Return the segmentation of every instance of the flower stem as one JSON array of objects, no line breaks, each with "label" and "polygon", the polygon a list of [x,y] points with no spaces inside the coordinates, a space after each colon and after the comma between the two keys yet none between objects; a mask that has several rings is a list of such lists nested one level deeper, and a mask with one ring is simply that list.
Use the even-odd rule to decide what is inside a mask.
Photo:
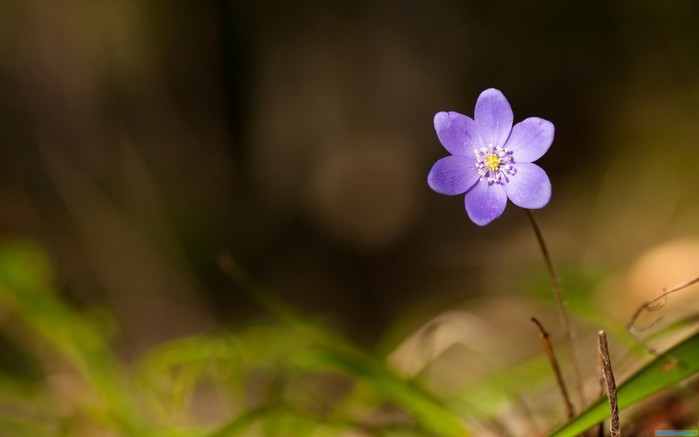
[{"label": "flower stem", "polygon": [[535,234],[543,256],[553,288],[555,297],[566,339],[569,353],[573,367],[577,390],[581,408],[585,408],[586,402],[584,392],[583,379],[579,360],[574,340],[575,335],[563,297],[559,279],[556,271],[553,262],[539,226],[531,210],[525,209]]}]

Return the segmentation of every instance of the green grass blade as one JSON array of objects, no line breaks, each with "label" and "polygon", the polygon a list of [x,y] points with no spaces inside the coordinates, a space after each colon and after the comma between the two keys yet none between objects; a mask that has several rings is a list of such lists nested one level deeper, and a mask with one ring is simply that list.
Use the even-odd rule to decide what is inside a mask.
[{"label": "green grass blade", "polygon": [[371,357],[354,351],[338,349],[320,349],[307,354],[304,358],[311,367],[317,365],[341,371],[353,376],[356,380],[365,381],[384,396],[411,413],[416,418],[417,422],[431,434],[442,436],[465,437],[470,435],[463,422],[456,416],[426,394],[418,387],[395,374],[384,365]]},{"label": "green grass blade", "polygon": [[[676,345],[653,360],[618,387],[618,401],[620,411],[652,394],[672,386],[686,379],[699,372],[699,332]],[[610,416],[607,398],[602,398],[551,434],[552,437],[558,437],[577,436]]]},{"label": "green grass blade", "polygon": [[51,270],[49,262],[42,251],[28,243],[19,242],[0,246],[0,306],[12,310],[40,337],[49,344],[71,363],[87,380],[103,402],[93,409],[100,422],[107,422],[110,427],[117,429],[125,436],[143,436],[146,429],[145,421],[124,386],[124,376],[115,357],[111,353],[104,339],[99,332],[63,302],[50,285]]},{"label": "green grass blade", "polygon": [[306,365],[326,367],[345,372],[360,381],[366,382],[383,395],[412,414],[419,425],[435,435],[454,437],[466,437],[470,435],[465,423],[422,390],[389,370],[384,363],[371,352],[358,347],[338,333],[308,321],[259,284],[229,256],[222,256],[219,260],[220,267],[252,297],[294,332],[319,346],[314,352],[305,355]]}]

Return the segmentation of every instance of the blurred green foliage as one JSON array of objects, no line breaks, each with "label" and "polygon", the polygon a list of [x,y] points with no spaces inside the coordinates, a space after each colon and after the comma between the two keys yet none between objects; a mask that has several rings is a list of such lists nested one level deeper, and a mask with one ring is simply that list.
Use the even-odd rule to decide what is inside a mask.
[{"label": "blurred green foliage", "polygon": [[[267,309],[278,321],[214,335],[182,337],[153,347],[129,366],[116,356],[109,342],[109,331],[67,304],[54,288],[51,265],[42,251],[29,243],[17,242],[0,247],[0,307],[3,311],[6,350],[13,351],[22,367],[7,367],[0,372],[0,434],[16,436],[81,436],[85,435],[203,437],[250,436],[334,436],[353,429],[369,435],[412,436],[469,436],[466,424],[492,421],[503,404],[516,402],[520,390],[551,382],[547,363],[540,356],[474,383],[456,397],[440,399],[425,388],[419,377],[408,380],[395,373],[378,354],[358,346],[336,332],[296,313],[259,285],[230,259],[223,257],[220,264],[233,280]],[[698,335],[692,336],[653,361],[618,388],[622,408],[699,372]],[[603,398],[555,435],[575,435],[605,417],[606,405]]]},{"label": "blurred green foliage", "polygon": [[[460,419],[413,383],[404,380],[389,370],[379,358],[354,346],[336,334],[308,323],[260,289],[252,289],[279,318],[280,324],[254,327],[233,333],[177,339],[154,348],[132,368],[124,368],[111,351],[104,333],[65,303],[51,286],[51,269],[44,253],[29,244],[13,243],[0,248],[0,303],[15,314],[30,329],[28,349],[49,346],[40,355],[45,368],[44,380],[33,384],[23,375],[11,375],[1,378],[3,402],[23,412],[0,420],[0,433],[15,435],[76,435],[93,428],[128,436],[205,436],[218,437],[240,435],[325,435],[341,429],[368,428],[373,434],[465,436],[469,434]],[[216,392],[217,402],[225,406],[228,423],[203,425],[192,420],[192,398],[205,386]],[[315,397],[306,384],[313,375],[330,372],[349,378],[351,388],[335,406]],[[397,424],[371,425],[344,411],[367,411],[388,401],[410,413],[412,419]],[[70,412],[63,411],[69,403],[61,387],[50,383],[49,368],[56,365],[53,361],[64,361],[70,366],[61,370],[79,381],[75,401]],[[260,386],[251,390],[246,386],[257,378]],[[252,394],[257,400],[246,399]]]}]

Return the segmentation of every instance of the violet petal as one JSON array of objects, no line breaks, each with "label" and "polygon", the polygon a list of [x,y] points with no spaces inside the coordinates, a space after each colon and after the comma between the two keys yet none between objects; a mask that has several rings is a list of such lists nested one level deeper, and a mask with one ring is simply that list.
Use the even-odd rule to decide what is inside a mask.
[{"label": "violet petal", "polygon": [[545,154],[553,142],[555,129],[553,124],[550,121],[536,117],[530,117],[516,124],[513,128],[505,147],[512,152],[515,162],[531,162],[535,161]]},{"label": "violet petal", "polygon": [[438,138],[447,151],[453,155],[472,155],[475,148],[481,147],[481,140],[473,119],[457,112],[438,112],[434,118],[434,125]]},{"label": "violet petal", "polygon": [[441,194],[452,195],[463,194],[477,182],[479,178],[475,165],[475,157],[461,156],[447,156],[437,161],[429,172],[427,180],[429,186],[435,191]]},{"label": "violet petal", "polygon": [[489,184],[485,182],[479,182],[469,191],[465,194],[465,208],[470,219],[476,224],[480,226],[484,226],[496,219],[504,212],[508,198],[502,185],[498,184]]},{"label": "violet petal", "polygon": [[482,139],[486,146],[492,145],[496,147],[504,145],[512,129],[513,119],[513,113],[510,104],[502,93],[496,89],[490,88],[481,93],[476,103],[474,117],[477,128]]},{"label": "violet petal", "polygon": [[532,209],[537,209],[542,208],[547,205],[551,197],[551,183],[545,171],[537,165],[532,163],[515,163],[516,174],[508,176],[509,180],[504,186],[508,198],[516,205],[523,208]]}]

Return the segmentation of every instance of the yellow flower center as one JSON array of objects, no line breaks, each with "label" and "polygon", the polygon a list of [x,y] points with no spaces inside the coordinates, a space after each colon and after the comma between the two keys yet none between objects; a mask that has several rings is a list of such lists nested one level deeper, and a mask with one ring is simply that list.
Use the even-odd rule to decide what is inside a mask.
[{"label": "yellow flower center", "polygon": [[490,143],[487,147],[482,147],[479,149],[474,149],[474,153],[476,158],[476,168],[481,180],[486,181],[489,185],[495,183],[502,185],[509,182],[509,176],[513,176],[516,172],[514,165],[515,163],[512,154],[507,148],[499,146],[495,147]]},{"label": "yellow flower center", "polygon": [[497,154],[489,154],[485,159],[485,163],[487,168],[491,171],[495,171],[496,170],[500,167],[501,159]]}]

